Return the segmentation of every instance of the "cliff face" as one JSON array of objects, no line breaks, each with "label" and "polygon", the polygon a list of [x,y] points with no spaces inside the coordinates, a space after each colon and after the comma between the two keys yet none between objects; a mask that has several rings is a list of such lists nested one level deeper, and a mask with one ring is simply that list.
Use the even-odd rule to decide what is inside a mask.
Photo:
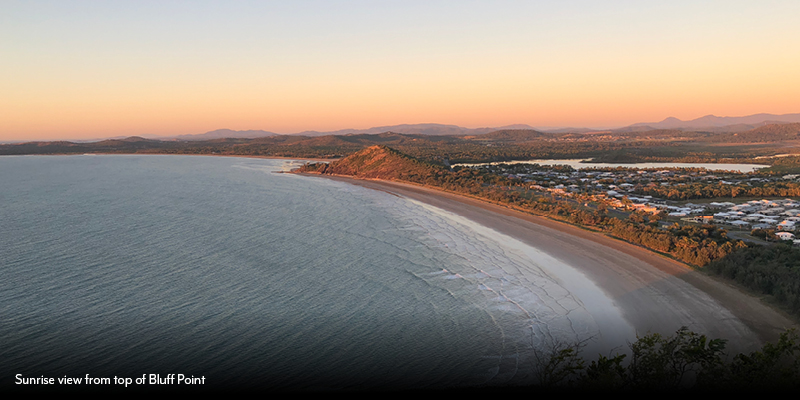
[{"label": "cliff face", "polygon": [[345,175],[359,178],[382,179],[399,179],[408,180],[412,177],[424,177],[447,171],[444,167],[434,165],[412,158],[386,146],[378,145],[366,148],[340,160],[328,164],[318,163],[305,165],[296,171],[301,172],[322,174]]}]

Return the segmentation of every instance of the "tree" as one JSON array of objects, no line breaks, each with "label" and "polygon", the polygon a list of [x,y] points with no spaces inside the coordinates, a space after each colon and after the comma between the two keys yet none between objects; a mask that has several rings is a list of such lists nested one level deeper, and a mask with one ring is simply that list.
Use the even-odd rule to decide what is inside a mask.
[{"label": "tree", "polygon": [[534,365],[534,374],[537,385],[544,387],[554,387],[567,384],[574,379],[580,377],[580,373],[584,368],[584,361],[580,356],[581,349],[585,346],[586,340],[573,344],[561,342],[556,342],[552,344],[548,350],[533,349]]},{"label": "tree", "polygon": [[703,371],[700,377],[699,387],[704,388],[721,388],[727,390],[738,389],[797,390],[800,385],[800,341],[796,330],[792,329],[781,334],[777,343],[766,343],[761,350],[746,354],[739,354],[735,356],[732,362],[714,370]]},{"label": "tree", "polygon": [[682,327],[674,336],[666,337],[656,333],[642,337],[630,345],[632,352],[631,361],[627,369],[627,382],[632,388],[641,389],[675,389],[691,385],[699,372],[707,370],[716,370],[722,363],[722,355],[726,341],[722,339],[709,340],[705,335],[701,335]]}]

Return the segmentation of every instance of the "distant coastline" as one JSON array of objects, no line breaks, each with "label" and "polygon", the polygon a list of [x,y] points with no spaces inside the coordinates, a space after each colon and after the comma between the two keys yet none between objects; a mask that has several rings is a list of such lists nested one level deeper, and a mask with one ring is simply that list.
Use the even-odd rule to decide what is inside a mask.
[{"label": "distant coastline", "polygon": [[292,160],[316,162],[329,162],[338,160],[341,158],[313,158],[291,157],[272,156],[252,155],[220,154],[192,154],[148,153],[86,153],[82,154],[78,153],[64,153],[62,154],[32,154],[10,155],[0,155],[0,157],[5,156],[79,156],[96,155],[119,156],[192,156],[215,157],[232,157],[239,158],[262,159]]}]

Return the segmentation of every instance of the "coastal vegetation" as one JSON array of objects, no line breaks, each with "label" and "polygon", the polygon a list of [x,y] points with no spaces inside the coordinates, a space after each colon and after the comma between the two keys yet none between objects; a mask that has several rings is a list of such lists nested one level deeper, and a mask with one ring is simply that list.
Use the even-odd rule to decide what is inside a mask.
[{"label": "coastal vegetation", "polygon": [[733,280],[742,285],[757,292],[773,297],[778,303],[786,306],[791,313],[800,314],[800,249],[794,248],[789,245],[780,243],[770,246],[752,246],[734,251],[725,257],[717,259],[707,265],[706,270]]},{"label": "coastal vegetation", "polygon": [[710,199],[746,197],[762,198],[767,197],[800,197],[800,182],[794,181],[766,181],[748,181],[733,185],[729,183],[717,182],[692,182],[677,186],[661,186],[657,185],[637,187],[635,193],[673,200]]},{"label": "coastal vegetation", "polygon": [[800,173],[800,156],[787,156],[785,157],[776,157],[770,159],[772,166],[766,169],[762,170],[763,173],[776,174],[774,175],[787,174],[796,174]]},{"label": "coastal vegetation", "polygon": [[650,334],[638,337],[636,341],[628,344],[628,354],[600,355],[589,363],[581,352],[582,344],[573,344],[558,346],[545,352],[537,351],[534,357],[540,365],[535,367],[538,388],[556,390],[654,392],[690,390],[715,392],[726,391],[792,392],[800,390],[800,338],[795,330],[784,331],[776,343],[767,343],[760,350],[732,355],[725,352],[726,341],[722,339],[712,339],[683,327],[671,336]]}]

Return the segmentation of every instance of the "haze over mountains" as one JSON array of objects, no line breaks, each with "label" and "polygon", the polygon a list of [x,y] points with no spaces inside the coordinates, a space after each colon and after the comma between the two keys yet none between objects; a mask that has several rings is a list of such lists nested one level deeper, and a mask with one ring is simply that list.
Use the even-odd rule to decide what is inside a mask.
[{"label": "haze over mountains", "polygon": [[211,131],[201,134],[188,134],[169,137],[151,137],[154,139],[165,139],[188,140],[208,140],[226,138],[251,138],[272,136],[279,135],[272,132],[261,130],[245,130],[239,131],[228,129],[216,129],[218,130]]},{"label": "haze over mountains", "polygon": [[[683,121],[672,116],[659,122],[639,123],[620,128],[606,129],[610,131],[643,131],[657,129],[695,130],[714,132],[728,132],[733,133],[746,131],[769,124],[782,123],[800,123],[800,113],[778,115],[763,113],[740,117],[721,117],[710,115],[687,121]],[[591,128],[537,128],[524,124],[517,124],[498,127],[468,128],[452,125],[429,123],[421,124],[408,124],[374,127],[366,129],[345,129],[334,131],[321,132],[317,131],[305,131],[291,134],[311,137],[333,135],[374,134],[389,132],[435,136],[445,136],[479,135],[501,130],[514,130],[519,129],[534,130],[551,133],[583,133],[599,130]],[[150,137],[154,139],[166,139],[196,141],[229,138],[251,138],[275,136],[280,134],[261,130],[249,130],[239,131],[227,129],[219,129],[201,134],[193,134],[168,137]]]},{"label": "haze over mountains", "polygon": [[[800,123],[800,113],[777,115],[764,113],[740,117],[719,117],[710,115],[685,122],[672,116],[659,122],[639,123],[619,128],[602,129],[594,128],[567,127],[555,128],[551,127],[539,128],[524,124],[519,124],[496,127],[468,128],[452,125],[430,123],[416,124],[408,124],[374,127],[366,129],[346,129],[325,132],[313,131],[306,131],[289,134],[282,134],[261,130],[242,130],[220,129],[199,134],[189,134],[173,136],[139,135],[139,139],[143,138],[160,141],[181,141],[194,142],[227,139],[250,139],[280,136],[312,137],[358,135],[373,135],[389,132],[408,135],[437,136],[474,136],[503,131],[505,136],[519,136],[523,130],[534,136],[544,133],[557,135],[568,134],[607,133],[617,135],[628,135],[660,130],[695,132],[704,132],[712,134],[736,134],[775,124],[782,125],[796,123]],[[119,136],[86,140],[72,140],[71,143],[92,143],[104,141],[128,140],[129,136]],[[23,143],[23,141],[0,141],[0,143]],[[55,143],[59,141],[46,141]]]},{"label": "haze over mountains", "polygon": [[625,128],[656,129],[704,130],[717,132],[722,131],[730,132],[739,131],[744,131],[769,124],[782,123],[796,123],[800,122],[800,113],[778,115],[762,113],[748,116],[738,117],[721,117],[710,115],[687,121],[683,121],[679,119],[672,117],[667,118],[659,122],[634,124]]},{"label": "haze over mountains", "polygon": [[[377,134],[387,132],[391,132],[407,134],[417,134],[435,136],[443,136],[478,135],[504,129],[534,129],[533,127],[523,124],[510,125],[501,127],[489,127],[472,129],[451,125],[428,123],[421,124],[408,124],[374,127],[366,129],[345,129],[334,131],[321,132],[317,131],[305,131],[291,134],[302,136],[312,137],[334,135],[369,134]],[[171,137],[152,137],[156,139],[197,140],[208,140],[226,138],[252,138],[274,136],[279,134],[272,132],[260,130],[252,130],[238,131],[227,129],[220,129],[200,134],[175,136]]]}]

